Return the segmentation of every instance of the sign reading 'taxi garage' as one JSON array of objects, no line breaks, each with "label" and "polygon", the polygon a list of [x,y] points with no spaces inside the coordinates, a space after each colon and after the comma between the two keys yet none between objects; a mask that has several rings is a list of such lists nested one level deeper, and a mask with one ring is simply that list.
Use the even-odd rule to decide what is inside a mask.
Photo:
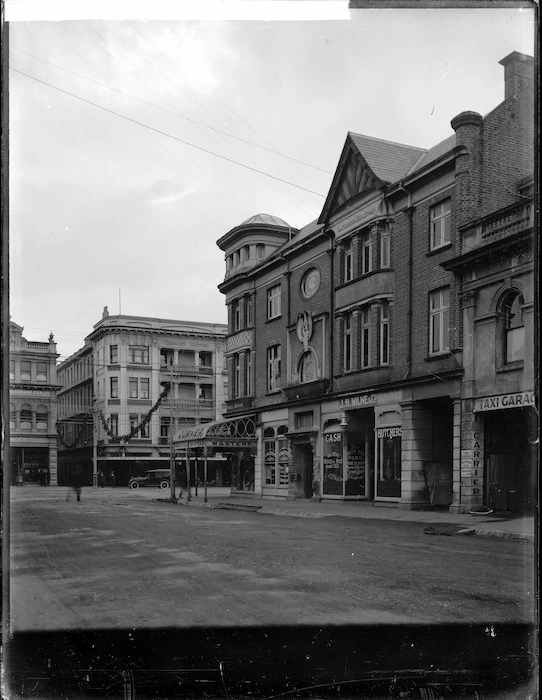
[{"label": "sign reading 'taxi garage'", "polygon": [[534,393],[533,391],[508,394],[479,398],[475,399],[474,411],[488,411],[531,406],[535,406]]}]

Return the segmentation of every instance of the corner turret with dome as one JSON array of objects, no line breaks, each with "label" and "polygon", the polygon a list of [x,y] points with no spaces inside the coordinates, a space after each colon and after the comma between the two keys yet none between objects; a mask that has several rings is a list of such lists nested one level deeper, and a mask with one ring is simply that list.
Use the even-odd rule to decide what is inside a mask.
[{"label": "corner turret with dome", "polygon": [[225,280],[238,274],[243,273],[252,268],[267,258],[285,243],[298,233],[298,229],[292,227],[285,221],[279,217],[264,213],[260,213],[250,217],[221,237],[217,242],[218,247],[225,252],[226,267]]}]

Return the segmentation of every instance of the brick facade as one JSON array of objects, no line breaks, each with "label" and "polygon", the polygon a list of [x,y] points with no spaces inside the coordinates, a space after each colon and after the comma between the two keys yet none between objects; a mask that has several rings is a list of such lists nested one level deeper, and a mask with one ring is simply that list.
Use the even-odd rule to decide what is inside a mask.
[{"label": "brick facade", "polygon": [[[285,497],[358,498],[393,501],[405,508],[444,507],[464,511],[484,505],[488,488],[484,460],[477,455],[476,475],[466,473],[467,436],[481,421],[465,403],[477,379],[464,363],[474,366],[476,314],[465,311],[465,283],[476,277],[475,266],[463,263],[476,227],[472,223],[505,207],[502,221],[513,230],[527,196],[518,189],[533,169],[532,59],[515,52],[501,62],[505,69],[506,99],[485,118],[474,112],[462,112],[451,121],[452,136],[427,151],[354,134],[348,136],[320,218],[284,241],[278,252],[252,267],[243,278],[227,277],[221,287],[228,305],[248,286],[254,289],[255,386],[249,403],[232,410],[255,414],[263,428],[274,416],[288,411],[289,489],[280,493]],[[527,319],[531,308],[529,257],[524,245],[518,258],[505,251],[502,266],[509,279],[491,280],[502,296],[509,287],[521,293],[522,313]],[[281,378],[277,391],[267,392],[267,349],[276,343],[281,345]],[[511,383],[497,377],[498,367],[486,374],[494,387],[526,389],[530,370],[526,358],[519,375],[506,370]],[[303,382],[298,365],[309,344],[323,357],[316,377]],[[279,283],[283,310],[279,319],[267,320],[267,289]],[[304,274],[313,266],[320,272],[320,285],[313,297],[305,298],[300,290]],[[353,189],[348,164],[355,155],[370,174]],[[236,228],[218,242],[228,257],[240,241]],[[296,324],[304,313],[313,321],[303,343]],[[390,240],[390,259],[381,249]],[[311,425],[303,423],[301,415],[312,415]],[[258,233],[244,228],[241,232],[250,238]],[[495,267],[496,258],[489,256],[485,264]],[[501,313],[497,308],[492,334]],[[489,225],[498,231],[499,219]],[[263,469],[261,455],[255,461]]]}]

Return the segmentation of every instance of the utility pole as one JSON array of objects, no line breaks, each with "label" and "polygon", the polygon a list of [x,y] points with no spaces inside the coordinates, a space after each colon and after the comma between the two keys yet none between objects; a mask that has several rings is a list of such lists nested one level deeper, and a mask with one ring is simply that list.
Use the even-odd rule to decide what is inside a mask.
[{"label": "utility pole", "polygon": [[173,439],[174,427],[173,393],[173,362],[170,365],[170,388],[169,392],[170,396],[170,428],[169,432],[170,450],[170,495],[172,499],[175,499],[175,455]]}]

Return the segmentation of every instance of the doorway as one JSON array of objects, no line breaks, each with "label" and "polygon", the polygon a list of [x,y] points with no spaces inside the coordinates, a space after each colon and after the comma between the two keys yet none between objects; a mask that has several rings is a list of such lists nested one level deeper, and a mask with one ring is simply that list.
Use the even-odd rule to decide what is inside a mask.
[{"label": "doorway", "polygon": [[485,477],[485,497],[487,506],[497,512],[508,512],[514,514],[532,513],[534,507],[536,455],[531,435],[536,434],[533,430],[533,411],[529,408],[517,408],[487,413],[484,422],[486,464]]},{"label": "doorway", "polygon": [[311,498],[313,493],[312,485],[313,479],[313,449],[311,444],[307,442],[293,445],[293,455],[295,479],[294,484],[294,498],[301,499]]}]

